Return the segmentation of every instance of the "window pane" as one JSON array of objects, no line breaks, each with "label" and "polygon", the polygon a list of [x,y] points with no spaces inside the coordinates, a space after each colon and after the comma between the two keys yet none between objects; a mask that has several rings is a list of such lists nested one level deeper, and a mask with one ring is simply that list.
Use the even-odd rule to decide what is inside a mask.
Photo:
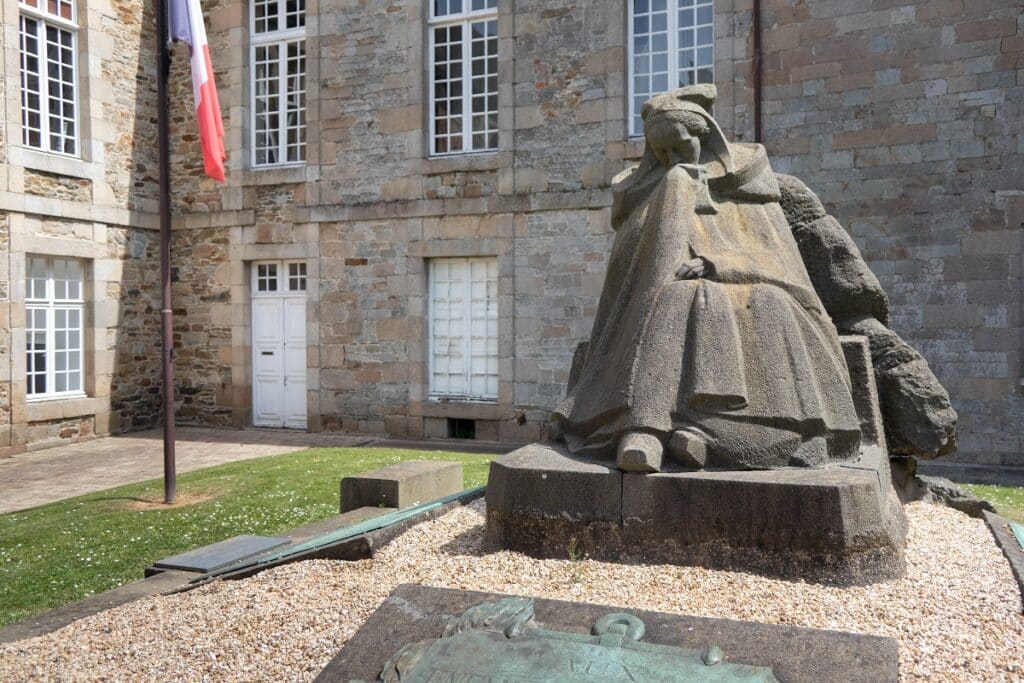
[{"label": "window pane", "polygon": [[38,36],[42,23],[24,16],[20,16],[21,98],[22,110],[23,143],[28,146],[38,148],[42,146],[43,129],[42,98],[42,75],[40,71],[41,56]]},{"label": "window pane", "polygon": [[[656,94],[668,89],[669,57],[668,49],[669,9],[665,3],[633,0],[634,21],[631,27],[633,52],[631,63],[633,67],[632,86],[635,99],[641,103]],[[642,134],[642,128],[638,128],[639,109],[634,109],[634,134]]]},{"label": "window pane", "polygon": [[306,263],[302,262],[294,262],[288,264],[288,287],[289,291],[306,291]]},{"label": "window pane", "polygon": [[640,109],[644,101],[671,88],[702,82],[713,82],[714,7],[713,0],[631,0],[634,20],[629,26],[631,35],[627,45],[633,48],[628,63],[632,69],[631,86],[631,134],[642,135],[643,131]]},{"label": "window pane", "polygon": [[46,288],[47,276],[47,267],[45,259],[38,257],[33,257],[29,256],[26,261],[26,298],[36,300],[45,299],[47,296]]}]

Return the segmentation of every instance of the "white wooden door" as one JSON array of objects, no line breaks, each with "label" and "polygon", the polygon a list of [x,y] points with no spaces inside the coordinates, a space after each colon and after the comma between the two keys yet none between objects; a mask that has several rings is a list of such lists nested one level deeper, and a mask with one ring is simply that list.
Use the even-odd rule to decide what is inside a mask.
[{"label": "white wooden door", "polygon": [[305,429],[307,424],[306,405],[306,265],[301,262],[268,261],[253,263],[252,306],[253,392],[253,425],[264,427],[283,427]]}]

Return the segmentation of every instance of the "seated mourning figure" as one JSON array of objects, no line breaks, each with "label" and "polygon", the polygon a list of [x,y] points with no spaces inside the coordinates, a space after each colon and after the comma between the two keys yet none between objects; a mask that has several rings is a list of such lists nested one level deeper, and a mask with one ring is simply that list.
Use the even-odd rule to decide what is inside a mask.
[{"label": "seated mourning figure", "polygon": [[800,180],[774,173],[761,144],[728,143],[711,114],[715,87],[701,84],[654,97],[642,109],[646,141],[642,161],[614,179],[611,221],[616,233],[591,337],[574,354],[566,398],[551,413],[552,442],[527,444],[491,462],[486,497],[488,543],[540,557],[585,555],[606,560],[690,564],[850,585],[902,577],[906,523],[892,473],[909,492],[913,478],[912,458],[891,466],[890,455],[941,456],[954,448],[956,419],[947,394],[921,357],[889,328],[888,300],[848,234]]},{"label": "seated mourning figure", "polygon": [[770,469],[785,467],[818,467],[857,459],[862,437],[838,332],[866,335],[871,348],[889,440],[898,452],[934,457],[953,449],[956,418],[947,395],[918,354],[888,329],[888,300],[847,234],[799,180],[774,174],[762,145],[728,143],[710,112],[716,90],[707,85],[688,87],[653,98],[642,107],[646,147],[641,162],[614,179],[612,221],[616,234],[591,338],[576,351],[566,399],[552,412],[552,428],[574,455],[611,460],[624,472],[659,472],[667,456],[687,468]]}]

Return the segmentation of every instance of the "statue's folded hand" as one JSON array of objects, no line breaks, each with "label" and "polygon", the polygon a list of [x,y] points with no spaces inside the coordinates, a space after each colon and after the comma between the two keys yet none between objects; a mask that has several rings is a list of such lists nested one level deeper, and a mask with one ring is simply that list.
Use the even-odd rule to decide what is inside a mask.
[{"label": "statue's folded hand", "polygon": [[711,269],[709,262],[702,257],[696,257],[684,263],[677,271],[675,277],[679,280],[696,279],[705,277],[710,275]]}]

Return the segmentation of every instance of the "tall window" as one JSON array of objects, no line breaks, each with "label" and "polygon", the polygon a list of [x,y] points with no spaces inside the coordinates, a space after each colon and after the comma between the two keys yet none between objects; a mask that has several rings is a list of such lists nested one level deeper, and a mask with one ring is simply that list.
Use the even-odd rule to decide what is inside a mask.
[{"label": "tall window", "polygon": [[700,83],[713,83],[714,47],[714,13],[713,0],[631,0],[629,22],[630,118],[632,135],[643,135],[643,126],[640,116],[642,105],[650,97],[679,87]]},{"label": "tall window", "polygon": [[430,94],[430,152],[435,155],[494,150],[498,148],[498,71],[497,0],[431,0],[429,59],[431,77]]},{"label": "tall window", "polygon": [[77,32],[74,0],[20,0],[19,7],[22,131],[24,145],[49,152],[71,155],[78,155],[77,132],[77,111],[78,107],[76,42]]},{"label": "tall window", "polygon": [[305,0],[252,0],[251,5],[251,34],[253,165],[266,166],[302,163],[306,157],[306,93]]},{"label": "tall window", "polygon": [[430,397],[436,399],[496,400],[498,396],[498,363],[497,260],[493,257],[431,259],[429,263]]},{"label": "tall window", "polygon": [[83,347],[84,303],[83,262],[77,259],[37,256],[28,256],[26,266],[26,370],[28,398],[44,398],[80,394],[83,390]]}]

